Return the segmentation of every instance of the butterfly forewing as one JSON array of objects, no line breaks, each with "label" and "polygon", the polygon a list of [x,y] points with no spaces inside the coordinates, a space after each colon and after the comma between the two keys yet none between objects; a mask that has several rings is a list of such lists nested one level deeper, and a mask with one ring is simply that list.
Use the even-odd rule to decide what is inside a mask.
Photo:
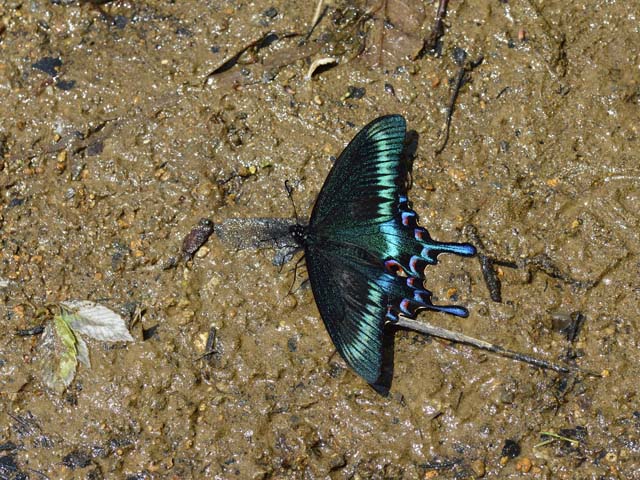
[{"label": "butterfly forewing", "polygon": [[324,228],[333,229],[380,222],[393,216],[392,205],[397,196],[397,184],[401,176],[400,160],[406,131],[406,122],[401,115],[391,115],[379,118],[363,128],[349,144],[336,161],[327,178],[319,194],[310,219],[310,227],[318,229]]}]

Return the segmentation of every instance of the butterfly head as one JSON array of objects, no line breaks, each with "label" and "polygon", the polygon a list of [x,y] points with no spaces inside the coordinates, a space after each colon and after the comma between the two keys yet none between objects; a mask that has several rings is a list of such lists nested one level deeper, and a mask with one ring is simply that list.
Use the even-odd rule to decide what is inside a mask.
[{"label": "butterfly head", "polygon": [[304,246],[306,243],[308,235],[308,227],[300,224],[296,224],[289,227],[289,231],[295,242],[300,246]]}]

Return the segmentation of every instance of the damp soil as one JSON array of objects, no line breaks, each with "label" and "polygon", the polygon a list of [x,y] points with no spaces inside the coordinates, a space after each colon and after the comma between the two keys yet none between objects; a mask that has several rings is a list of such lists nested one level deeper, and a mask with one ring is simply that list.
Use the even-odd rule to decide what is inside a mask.
[{"label": "damp soil", "polygon": [[[419,52],[437,9],[431,2],[332,2],[307,40],[316,2],[273,1],[87,2],[6,0],[0,3],[0,280],[0,478],[228,478],[383,479],[455,478],[640,479],[639,314],[640,131],[640,9],[636,1],[537,1],[451,2],[437,52]],[[417,142],[409,197],[434,239],[470,242],[469,231],[484,244],[483,254],[516,267],[492,265],[501,285],[501,302],[493,301],[479,261],[449,256],[426,272],[437,302],[463,304],[472,312],[467,320],[425,313],[419,318],[555,362],[568,362],[602,374],[602,378],[545,371],[466,347],[401,331],[395,335],[393,382],[389,396],[381,396],[347,368],[332,346],[302,275],[290,294],[294,262],[274,267],[274,249],[236,249],[213,236],[191,257],[180,252],[185,238],[205,217],[216,223],[232,218],[294,216],[283,182],[289,180],[300,216],[307,216],[334,158],[363,124],[388,112],[404,114]],[[74,381],[62,396],[46,390],[41,380],[39,335],[16,334],[51,321],[44,307],[69,299],[94,300],[129,318],[135,343],[113,345],[89,340],[92,368],[80,366]],[[466,51],[469,62],[483,56],[457,97],[448,143],[439,155],[446,112],[459,66],[456,48]],[[575,442],[542,435],[549,431]]]}]

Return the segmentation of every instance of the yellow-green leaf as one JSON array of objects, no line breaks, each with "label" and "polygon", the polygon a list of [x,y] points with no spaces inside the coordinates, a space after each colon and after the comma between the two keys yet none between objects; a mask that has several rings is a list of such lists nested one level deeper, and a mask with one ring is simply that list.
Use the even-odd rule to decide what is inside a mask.
[{"label": "yellow-green leaf", "polygon": [[76,372],[77,364],[77,341],[76,337],[71,329],[61,316],[56,315],[52,323],[47,326],[44,333],[41,346],[43,354],[43,368],[42,372],[44,383],[50,388],[61,394],[72,382]]}]

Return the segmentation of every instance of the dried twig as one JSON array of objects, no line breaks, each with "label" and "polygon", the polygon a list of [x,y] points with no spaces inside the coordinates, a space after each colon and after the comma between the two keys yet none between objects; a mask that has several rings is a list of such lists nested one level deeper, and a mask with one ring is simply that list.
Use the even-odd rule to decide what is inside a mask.
[{"label": "dried twig", "polygon": [[[569,373],[573,371],[583,372],[575,367],[562,366],[525,354],[520,353],[482,340],[425,323],[401,317],[395,325],[425,334],[445,339],[459,343],[463,343],[471,345],[477,348],[495,353],[508,358],[527,363],[534,366],[545,369],[549,369],[561,373]],[[598,376],[598,374],[584,371],[588,374]]]},{"label": "dried twig", "polygon": [[435,152],[438,156],[444,149],[448,141],[451,122],[452,117],[458,95],[462,87],[470,80],[469,73],[483,62],[483,56],[481,55],[476,61],[465,64],[467,54],[461,48],[456,48],[454,51],[454,57],[457,63],[460,67],[455,79],[453,92],[447,108],[447,112],[444,129],[444,138],[441,145]]},{"label": "dried twig", "polygon": [[319,0],[317,4],[313,19],[312,18],[311,26],[305,38],[307,40],[309,39],[313,31],[320,21],[323,15],[327,8],[324,4],[324,0]]},{"label": "dried twig", "polygon": [[440,0],[433,25],[429,35],[425,39],[423,49],[421,53],[431,50],[435,50],[439,40],[444,34],[444,19],[446,15],[448,4],[448,0]]}]

